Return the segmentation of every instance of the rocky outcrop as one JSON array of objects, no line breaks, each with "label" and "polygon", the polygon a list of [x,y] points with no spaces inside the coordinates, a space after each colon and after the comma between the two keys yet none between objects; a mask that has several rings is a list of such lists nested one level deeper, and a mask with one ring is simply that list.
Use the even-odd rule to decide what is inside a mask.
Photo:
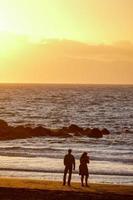
[{"label": "rocky outcrop", "polygon": [[107,129],[105,128],[101,130],[102,134],[105,135],[109,135],[110,133],[111,132]]},{"label": "rocky outcrop", "polygon": [[72,133],[79,133],[83,132],[83,128],[80,127],[74,124],[73,124],[68,127],[68,131]]},{"label": "rocky outcrop", "polygon": [[101,132],[98,128],[94,128],[88,133],[88,137],[97,138],[102,138],[103,137],[102,130]]},{"label": "rocky outcrop", "polygon": [[75,136],[80,137],[84,136],[92,138],[101,138],[105,135],[109,135],[110,134],[109,130],[105,129],[105,128],[101,130],[97,128],[92,128],[94,129],[88,128],[83,128],[78,126],[74,124],[69,125],[71,126],[61,128],[59,129],[51,129],[40,126],[33,128],[29,126],[24,126],[22,125],[14,127],[13,126],[9,126],[8,123],[3,120],[0,120],[0,140],[14,139],[18,139],[34,137],[39,137],[43,136],[48,137],[62,137],[64,138],[71,137]]},{"label": "rocky outcrop", "polygon": [[91,128],[87,128],[83,130],[82,135],[84,136],[88,136],[90,134],[91,130]]},{"label": "rocky outcrop", "polygon": [[49,136],[50,135],[52,131],[51,130],[41,126],[37,126],[39,127],[35,127],[34,130],[33,128],[30,134],[33,136]]},{"label": "rocky outcrop", "polygon": [[8,127],[8,123],[5,121],[0,119],[0,129],[7,128]]}]

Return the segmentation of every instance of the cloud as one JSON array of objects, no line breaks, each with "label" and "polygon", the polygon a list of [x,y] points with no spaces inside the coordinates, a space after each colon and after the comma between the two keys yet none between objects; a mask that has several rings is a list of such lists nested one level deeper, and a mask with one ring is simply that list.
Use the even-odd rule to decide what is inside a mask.
[{"label": "cloud", "polygon": [[[0,73],[1,75],[3,71],[4,76],[11,77],[18,82],[23,82],[24,76],[26,82],[69,82],[92,83],[133,83],[133,77],[132,79],[133,69],[133,44],[129,42],[120,42],[110,45],[103,44],[99,45],[92,45],[75,41],[67,40],[48,39],[42,41],[39,43],[32,43],[28,40],[24,40],[25,44],[20,50],[14,51],[11,57],[7,57],[4,61],[4,58],[0,60],[1,66],[5,66],[6,70],[8,65],[11,70],[4,71],[4,67],[0,69]],[[0,75],[0,79],[2,80],[2,76]]]},{"label": "cloud", "polygon": [[44,40],[46,41],[41,44],[40,43],[40,48],[46,53],[50,54],[52,56],[54,55],[58,57],[62,57],[81,60],[93,60],[91,59],[98,61],[112,61],[119,60],[120,62],[123,61],[133,61],[133,44],[129,42],[122,41],[117,43],[117,44],[108,45],[104,44],[98,45],[91,45],[74,41],[66,40]]}]

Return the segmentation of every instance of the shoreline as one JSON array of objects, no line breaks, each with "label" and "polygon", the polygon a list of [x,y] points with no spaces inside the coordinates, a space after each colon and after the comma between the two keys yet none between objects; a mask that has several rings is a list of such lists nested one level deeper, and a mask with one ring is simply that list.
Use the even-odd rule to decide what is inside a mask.
[{"label": "shoreline", "polygon": [[23,199],[27,200],[31,199],[32,200],[37,199],[41,200],[42,199],[47,199],[51,200],[56,199],[68,199],[70,200],[75,198],[76,199],[88,199],[86,198],[97,200],[108,199],[112,200],[116,199],[123,200],[129,200],[133,199],[133,186],[122,185],[100,184],[92,184],[91,182],[88,188],[80,186],[80,183],[73,183],[72,181],[71,187],[66,186],[62,186],[62,182],[56,181],[37,180],[33,179],[15,178],[0,177],[0,200],[11,199],[15,200],[19,199],[19,200]]}]

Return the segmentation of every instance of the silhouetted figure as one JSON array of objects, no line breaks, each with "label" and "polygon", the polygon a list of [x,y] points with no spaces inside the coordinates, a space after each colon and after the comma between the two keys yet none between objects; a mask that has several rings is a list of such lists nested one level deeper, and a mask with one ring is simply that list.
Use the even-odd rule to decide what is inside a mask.
[{"label": "silhouetted figure", "polygon": [[81,185],[84,186],[84,176],[85,178],[85,185],[88,186],[88,181],[89,173],[87,164],[89,163],[89,157],[85,151],[80,158],[79,174],[80,176],[81,174]]},{"label": "silhouetted figure", "polygon": [[73,170],[75,170],[75,159],[73,155],[71,154],[72,150],[70,149],[69,148],[68,153],[69,154],[65,155],[64,160],[65,169],[64,170],[63,185],[67,184],[66,183],[66,179],[67,173],[69,174],[68,179],[68,185],[69,187],[71,183],[72,171]]}]

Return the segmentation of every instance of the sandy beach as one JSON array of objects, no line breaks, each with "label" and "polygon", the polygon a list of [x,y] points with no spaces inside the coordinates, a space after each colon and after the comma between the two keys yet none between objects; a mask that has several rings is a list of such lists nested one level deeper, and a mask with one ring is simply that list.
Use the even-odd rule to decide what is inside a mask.
[{"label": "sandy beach", "polygon": [[22,200],[20,199],[27,200],[41,200],[46,199],[53,200],[70,199],[68,200],[77,199],[82,199],[105,200],[109,199],[110,200],[118,199],[121,200],[129,200],[133,199],[133,186],[107,185],[109,184],[90,184],[88,188],[82,187],[81,187],[79,183],[72,183],[71,187],[66,186],[62,186],[62,182],[56,182],[40,180],[27,179],[17,178],[18,179],[12,178],[0,178],[0,199],[3,200]]}]

